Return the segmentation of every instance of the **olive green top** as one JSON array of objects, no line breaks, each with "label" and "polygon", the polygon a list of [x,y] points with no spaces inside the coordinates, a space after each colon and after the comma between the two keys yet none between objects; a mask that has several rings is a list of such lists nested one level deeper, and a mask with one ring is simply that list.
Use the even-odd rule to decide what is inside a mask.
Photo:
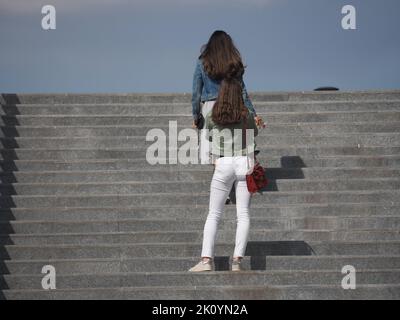
[{"label": "olive green top", "polygon": [[247,119],[247,135],[246,142],[248,147],[246,153],[245,138],[243,129],[245,124],[245,119],[238,123],[223,125],[219,125],[214,123],[211,116],[212,112],[210,111],[206,116],[205,129],[209,130],[208,134],[208,138],[212,143],[210,147],[210,153],[216,156],[244,156],[252,153],[255,151],[256,145],[253,138],[258,135],[258,129],[256,125],[253,113],[249,112]]}]

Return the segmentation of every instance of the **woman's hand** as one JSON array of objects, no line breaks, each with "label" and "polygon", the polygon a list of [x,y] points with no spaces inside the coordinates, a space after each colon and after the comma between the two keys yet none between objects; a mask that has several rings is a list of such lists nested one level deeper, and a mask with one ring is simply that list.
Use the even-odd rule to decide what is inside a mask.
[{"label": "woman's hand", "polygon": [[266,126],[263,120],[260,116],[256,116],[255,118],[255,122],[257,126],[257,127],[262,128],[260,127],[264,128],[266,127]]},{"label": "woman's hand", "polygon": [[193,119],[192,128],[197,128],[197,126],[194,120]]}]

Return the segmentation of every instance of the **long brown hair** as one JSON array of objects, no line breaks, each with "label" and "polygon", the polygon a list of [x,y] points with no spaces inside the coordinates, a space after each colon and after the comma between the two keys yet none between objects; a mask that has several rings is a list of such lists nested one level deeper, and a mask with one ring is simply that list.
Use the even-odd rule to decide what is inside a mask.
[{"label": "long brown hair", "polygon": [[217,99],[212,109],[211,117],[215,124],[224,125],[238,123],[242,121],[242,119],[246,118],[248,114],[248,109],[245,107],[242,94],[242,88],[241,84],[237,79],[233,78],[228,78],[222,80]]},{"label": "long brown hair", "polygon": [[244,71],[244,67],[240,53],[235,46],[231,37],[225,32],[217,29],[211,36],[199,58],[203,59],[203,65],[206,72],[211,79],[218,81],[227,78],[239,77],[243,75]]}]

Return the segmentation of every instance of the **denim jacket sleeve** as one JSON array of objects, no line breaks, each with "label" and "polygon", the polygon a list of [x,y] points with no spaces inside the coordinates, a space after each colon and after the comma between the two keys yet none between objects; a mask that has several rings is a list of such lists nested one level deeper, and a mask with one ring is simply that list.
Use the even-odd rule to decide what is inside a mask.
[{"label": "denim jacket sleeve", "polygon": [[253,116],[257,116],[256,112],[247,92],[245,84],[242,77],[241,81],[242,87],[243,100],[245,105],[249,110],[251,112],[255,115]]},{"label": "denim jacket sleeve", "polygon": [[200,113],[200,107],[201,97],[203,86],[203,82],[200,63],[202,62],[198,58],[193,76],[192,95],[192,112],[194,120],[198,120],[197,119]]}]

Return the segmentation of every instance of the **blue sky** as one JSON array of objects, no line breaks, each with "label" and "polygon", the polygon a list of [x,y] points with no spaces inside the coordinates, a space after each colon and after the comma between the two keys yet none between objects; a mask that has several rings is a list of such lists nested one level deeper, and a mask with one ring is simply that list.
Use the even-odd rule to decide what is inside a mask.
[{"label": "blue sky", "polygon": [[[219,29],[227,31],[233,38],[247,65],[245,81],[249,91],[293,91],[312,90],[319,86],[332,85],[344,90],[379,89],[400,88],[400,0],[390,0],[191,0],[0,0],[0,92],[190,92],[195,62],[202,44],[206,42],[213,31]],[[57,30],[45,31],[41,28],[41,7],[47,4],[53,4],[57,11]],[[341,25],[341,8],[347,4],[355,5],[357,12],[357,30],[342,30]]]}]

